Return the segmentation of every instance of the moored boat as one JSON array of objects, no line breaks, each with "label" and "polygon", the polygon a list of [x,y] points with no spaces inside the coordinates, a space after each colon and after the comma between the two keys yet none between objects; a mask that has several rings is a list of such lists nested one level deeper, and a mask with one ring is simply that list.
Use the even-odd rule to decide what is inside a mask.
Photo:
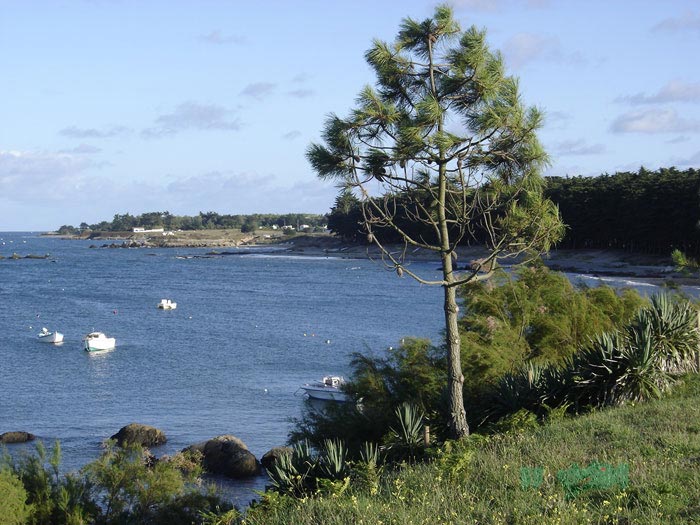
[{"label": "moored boat", "polygon": [[40,342],[50,343],[54,344],[58,344],[62,343],[64,338],[63,334],[57,331],[50,331],[44,326],[41,331],[38,335],[38,338]]},{"label": "moored boat", "polygon": [[107,337],[103,332],[91,332],[84,337],[84,347],[87,352],[95,352],[106,351],[114,349],[116,345],[116,340],[112,337]]},{"label": "moored boat", "polygon": [[169,299],[163,299],[158,303],[157,308],[160,309],[169,310],[176,309],[177,307],[177,303],[172,301]]},{"label": "moored boat", "polygon": [[301,388],[310,398],[328,401],[337,401],[341,402],[350,401],[350,397],[341,389],[346,382],[343,377],[335,376],[325,376],[322,380],[302,385]]}]

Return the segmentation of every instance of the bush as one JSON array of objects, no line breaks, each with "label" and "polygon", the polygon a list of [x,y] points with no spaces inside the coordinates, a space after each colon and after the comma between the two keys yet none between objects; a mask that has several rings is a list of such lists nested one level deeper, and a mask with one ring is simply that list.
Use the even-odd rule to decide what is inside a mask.
[{"label": "bush", "polygon": [[24,524],[30,515],[31,508],[27,503],[28,496],[20,479],[9,469],[5,467],[0,469],[0,510],[0,525],[20,525]]}]

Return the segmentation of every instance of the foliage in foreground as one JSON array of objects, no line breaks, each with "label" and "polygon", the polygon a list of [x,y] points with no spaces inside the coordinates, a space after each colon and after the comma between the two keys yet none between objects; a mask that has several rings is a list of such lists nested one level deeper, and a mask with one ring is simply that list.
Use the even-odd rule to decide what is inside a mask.
[{"label": "foliage in foreground", "polygon": [[63,525],[100,524],[104,525],[153,524],[203,524],[226,523],[221,519],[227,516],[232,519],[238,516],[237,512],[209,491],[200,486],[198,461],[194,458],[179,454],[171,458],[157,461],[138,445],[120,449],[110,444],[98,460],[88,465],[79,473],[62,474],[60,470],[61,446],[56,442],[49,456],[42,443],[37,443],[35,454],[26,454],[15,460],[5,453],[0,462],[0,487],[2,495],[0,524]]},{"label": "foliage in foreground", "polygon": [[[245,525],[310,524],[469,524],[574,524],[593,523],[684,524],[697,522],[700,511],[697,495],[700,491],[700,378],[696,373],[684,377],[672,396],[640,405],[606,409],[575,418],[553,420],[532,430],[487,436],[474,436],[459,442],[449,442],[435,454],[435,461],[386,472],[375,491],[353,484],[341,495],[300,500],[275,494],[267,494],[261,503],[248,511],[244,521]],[[597,484],[583,481],[572,487],[570,475],[592,469],[613,469],[617,475],[601,478]]]},{"label": "foliage in foreground", "polygon": [[[499,416],[513,413],[524,407],[531,410],[543,402],[529,385],[528,370],[538,372],[546,365],[561,365],[596,335],[627,323],[646,302],[635,290],[616,291],[606,286],[594,288],[576,287],[562,274],[538,265],[521,269],[514,279],[502,272],[491,282],[473,285],[469,293],[462,297],[465,314],[460,323],[462,341],[466,404],[474,408],[469,425],[476,430],[494,406],[503,408]],[[356,399],[362,399],[361,405],[343,404],[319,412],[311,407],[297,423],[290,437],[292,441],[308,440],[313,446],[321,446],[325,438],[342,438],[347,443],[351,455],[355,455],[365,441],[381,443],[389,436],[396,407],[406,402],[416,405],[424,414],[432,435],[439,441],[446,437],[448,411],[445,393],[446,376],[445,351],[423,339],[403,338],[399,347],[389,349],[384,355],[354,354],[351,363],[353,374],[347,390]]]}]

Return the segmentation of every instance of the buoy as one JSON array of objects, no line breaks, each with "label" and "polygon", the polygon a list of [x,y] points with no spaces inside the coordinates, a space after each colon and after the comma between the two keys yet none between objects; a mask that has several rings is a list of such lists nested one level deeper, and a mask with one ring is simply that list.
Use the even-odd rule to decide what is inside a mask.
[{"label": "buoy", "polygon": [[330,338],[329,340],[328,338],[326,341],[326,344],[330,344],[331,342]]},{"label": "buoy", "polygon": [[117,314],[117,310],[115,310],[117,309],[113,310],[113,314],[117,315],[115,314]]},{"label": "buoy", "polygon": [[306,337],[307,335],[307,333],[303,333],[303,336]]}]

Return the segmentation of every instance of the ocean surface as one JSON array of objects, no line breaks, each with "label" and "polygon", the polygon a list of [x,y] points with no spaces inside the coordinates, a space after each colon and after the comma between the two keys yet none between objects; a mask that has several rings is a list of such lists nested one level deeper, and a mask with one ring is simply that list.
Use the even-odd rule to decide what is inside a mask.
[{"label": "ocean surface", "polygon": [[[298,390],[301,384],[329,375],[348,375],[352,352],[381,353],[407,335],[439,340],[443,322],[441,288],[422,285],[385,269],[381,263],[358,259],[277,255],[230,249],[235,255],[208,256],[209,249],[124,249],[90,248],[92,241],[63,240],[30,233],[0,233],[0,256],[50,254],[50,259],[0,259],[0,432],[23,430],[33,433],[48,445],[60,439],[65,470],[76,470],[100,455],[101,442],[132,421],[163,429],[169,442],[153,450],[156,455],[171,454],[189,445],[223,434],[237,435],[259,459],[268,449],[285,443],[292,418],[299,417],[307,402]],[[225,493],[238,503],[244,503],[265,486],[265,477],[242,482],[218,482]],[[82,336],[95,329],[117,339],[115,351],[90,356],[82,349]],[[64,333],[65,341],[59,347],[38,342],[37,335],[43,326]],[[635,286],[647,294],[657,289],[642,280],[615,278],[605,283],[614,286]],[[413,263],[413,269],[438,278],[437,263]],[[178,302],[177,310],[161,311],[155,306],[164,297]],[[569,275],[591,286],[601,282],[593,277]],[[8,445],[12,455],[34,446]],[[697,297],[698,289],[686,289]]]}]

